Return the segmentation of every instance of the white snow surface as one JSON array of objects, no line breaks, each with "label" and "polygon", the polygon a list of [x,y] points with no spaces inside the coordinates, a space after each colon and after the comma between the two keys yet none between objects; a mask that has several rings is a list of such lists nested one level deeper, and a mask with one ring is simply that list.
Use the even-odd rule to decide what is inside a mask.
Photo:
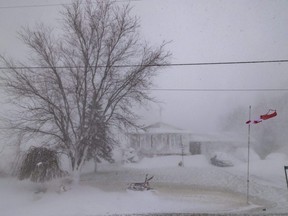
[{"label": "white snow surface", "polygon": [[[248,204],[247,203],[247,163],[243,162],[231,167],[222,168],[213,166],[203,155],[189,156],[184,157],[184,167],[179,167],[178,163],[182,160],[182,156],[168,156],[145,158],[138,163],[128,164],[100,164],[98,173],[87,172],[83,174],[79,185],[66,185],[67,191],[59,193],[60,181],[49,183],[47,192],[35,194],[39,185],[26,181],[19,181],[14,178],[0,177],[0,216],[14,216],[18,215],[25,216],[81,216],[141,214],[172,213],[209,213],[230,214],[234,213],[241,214],[267,214],[271,215],[279,213],[288,214],[288,195],[283,166],[288,164],[287,156],[280,154],[269,155],[265,160],[256,159],[252,160],[250,166],[250,178]],[[146,174],[154,177],[149,184],[155,190],[140,192],[126,190],[128,184],[134,182],[143,182]]]}]

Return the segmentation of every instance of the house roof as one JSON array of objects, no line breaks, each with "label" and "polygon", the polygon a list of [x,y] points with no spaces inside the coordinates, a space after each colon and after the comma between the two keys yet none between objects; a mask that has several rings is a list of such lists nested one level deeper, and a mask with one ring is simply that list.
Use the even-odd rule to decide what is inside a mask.
[{"label": "house roof", "polygon": [[234,134],[224,133],[218,134],[220,133],[214,134],[206,134],[192,133],[191,131],[185,130],[169,124],[161,122],[157,122],[142,128],[141,130],[137,130],[137,132],[130,132],[130,134],[186,134],[190,137],[190,141],[201,142],[218,142],[239,143],[243,143],[243,141],[246,141],[246,137],[240,136],[240,137]]},{"label": "house roof", "polygon": [[157,123],[152,124],[145,127],[142,129],[146,132],[144,133],[151,133],[155,134],[164,133],[177,133],[181,134],[185,133],[189,133],[189,132],[174,126],[161,122],[157,122]]}]

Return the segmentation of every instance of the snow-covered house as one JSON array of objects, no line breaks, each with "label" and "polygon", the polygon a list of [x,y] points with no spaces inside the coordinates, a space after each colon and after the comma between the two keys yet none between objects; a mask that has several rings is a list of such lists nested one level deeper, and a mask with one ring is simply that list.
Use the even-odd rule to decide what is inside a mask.
[{"label": "snow-covered house", "polygon": [[190,134],[189,132],[165,123],[159,122],[148,126],[139,131],[133,133],[129,133],[129,142],[131,147],[135,149],[139,153],[145,155],[160,155],[183,154],[189,154],[189,140]]},{"label": "snow-covered house", "polygon": [[129,146],[136,150],[138,154],[149,156],[156,155],[175,155],[179,154],[190,155],[202,154],[206,155],[210,158],[216,152],[222,151],[227,152],[235,152],[239,147],[243,147],[243,141],[238,141],[233,137],[225,135],[193,134],[189,131],[181,129],[171,125],[161,122],[156,123],[145,127],[140,131],[129,133]]}]

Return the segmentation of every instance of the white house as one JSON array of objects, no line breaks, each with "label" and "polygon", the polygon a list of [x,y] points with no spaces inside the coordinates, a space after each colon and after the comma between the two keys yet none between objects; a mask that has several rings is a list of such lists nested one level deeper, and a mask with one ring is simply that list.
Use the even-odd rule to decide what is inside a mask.
[{"label": "white house", "polygon": [[188,155],[203,154],[209,157],[213,156],[213,153],[219,151],[231,152],[236,151],[236,149],[245,145],[242,141],[238,141],[234,137],[219,135],[198,134],[194,134],[190,132],[162,122],[158,122],[148,126],[139,131],[130,133],[128,134],[130,147],[134,148],[138,153],[145,156],[162,155],[181,155],[179,154]]},{"label": "white house", "polygon": [[173,126],[160,122],[153,124],[146,127],[142,130],[134,133],[129,133],[129,139],[130,146],[134,148],[138,153],[145,155],[160,155],[183,154],[189,154],[189,140],[190,134],[189,132]]}]

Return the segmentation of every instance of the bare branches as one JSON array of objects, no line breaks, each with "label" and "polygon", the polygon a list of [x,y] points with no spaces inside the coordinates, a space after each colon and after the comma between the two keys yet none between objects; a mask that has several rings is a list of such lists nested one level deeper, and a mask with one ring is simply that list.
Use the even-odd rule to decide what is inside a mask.
[{"label": "bare branches", "polygon": [[[110,153],[114,144],[112,136],[109,131],[110,126],[134,126],[137,115],[133,109],[134,105],[139,104],[152,99],[144,89],[149,89],[152,84],[152,79],[156,74],[157,67],[153,67],[149,65],[162,65],[167,63],[170,53],[165,51],[165,42],[157,48],[141,43],[139,36],[139,19],[130,15],[131,8],[129,5],[119,6],[112,1],[106,1],[87,1],[83,4],[76,0],[71,6],[65,6],[61,14],[63,18],[63,29],[54,34],[53,29],[39,24],[36,29],[23,28],[20,34],[20,38],[32,51],[31,59],[34,65],[45,66],[46,70],[40,70],[29,68],[22,64],[24,69],[16,69],[14,63],[2,57],[2,61],[11,69],[3,77],[7,91],[17,98],[18,104],[22,111],[13,127],[23,132],[36,134],[40,136],[51,137],[50,141],[60,146],[61,151],[70,156],[73,169],[77,169],[83,164],[85,160],[93,156],[111,159]],[[136,65],[132,67],[114,67],[118,65],[128,65]],[[62,68],[58,66],[66,66]]]}]

